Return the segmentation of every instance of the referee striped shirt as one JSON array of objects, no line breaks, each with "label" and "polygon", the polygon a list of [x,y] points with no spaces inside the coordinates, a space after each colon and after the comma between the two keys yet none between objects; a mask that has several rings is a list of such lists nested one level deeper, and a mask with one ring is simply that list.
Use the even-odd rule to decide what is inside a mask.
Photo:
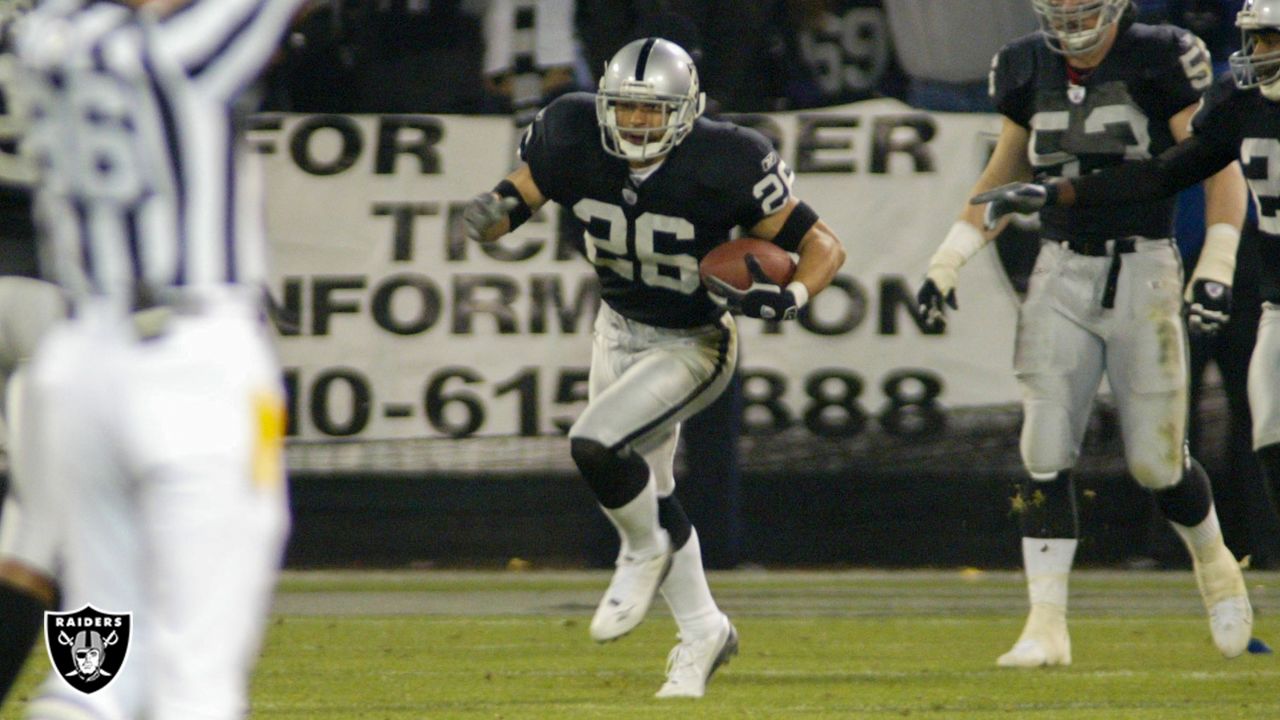
[{"label": "referee striped shirt", "polygon": [[238,137],[241,95],[265,67],[301,0],[194,0],[163,17],[109,0],[47,0],[17,25],[16,42],[29,124],[23,148],[37,166],[36,216],[42,231],[42,256],[47,274],[77,295],[106,296],[130,308],[188,293],[239,285],[256,287],[265,280],[265,244],[257,174],[246,171]]}]

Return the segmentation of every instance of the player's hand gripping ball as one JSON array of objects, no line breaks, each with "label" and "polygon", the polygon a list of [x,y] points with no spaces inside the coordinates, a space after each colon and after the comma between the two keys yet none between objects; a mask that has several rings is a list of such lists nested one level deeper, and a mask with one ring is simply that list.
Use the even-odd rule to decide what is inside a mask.
[{"label": "player's hand gripping ball", "polygon": [[785,250],[771,242],[754,238],[740,238],[715,247],[700,263],[700,272],[703,282],[714,301],[731,310],[754,318],[786,320],[794,318],[802,303],[788,287],[795,273],[796,263]]}]

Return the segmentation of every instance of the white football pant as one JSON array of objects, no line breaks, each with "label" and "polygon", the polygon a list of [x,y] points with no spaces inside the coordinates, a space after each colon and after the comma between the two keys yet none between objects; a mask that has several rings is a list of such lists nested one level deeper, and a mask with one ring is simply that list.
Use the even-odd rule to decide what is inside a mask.
[{"label": "white football pant", "polygon": [[1250,362],[1248,376],[1248,393],[1253,425],[1253,446],[1255,450],[1280,442],[1280,305],[1268,302],[1263,304],[1262,314],[1259,321],[1258,334]]},{"label": "white football pant", "polygon": [[[667,329],[629,320],[602,304],[596,322],[589,382],[589,403],[569,432],[571,438],[589,438],[614,451],[626,446],[643,455],[658,458],[672,454],[665,446],[673,442],[680,422],[708,406],[725,390],[733,375],[737,359],[737,330],[732,317],[726,314],[718,324],[686,329]],[[669,495],[673,488],[657,487],[659,496]],[[670,477],[669,471],[658,474],[661,482]]]},{"label": "white football pant", "polygon": [[20,277],[1,277],[0,282],[0,394],[7,433],[6,446],[9,463],[9,486],[0,515],[0,558],[17,560],[27,567],[51,578],[56,574],[56,555],[61,499],[55,496],[57,489],[40,482],[31,482],[20,434],[32,420],[26,417],[32,410],[24,400],[26,380],[24,367],[34,352],[39,341],[54,324],[65,316],[65,303],[60,289],[51,283]]},{"label": "white football pant", "polygon": [[1170,240],[1138,240],[1135,252],[1123,254],[1113,309],[1100,305],[1112,258],[1079,255],[1053,242],[1044,242],[1032,274],[1027,297],[1020,309],[1015,350],[1015,372],[1022,388],[1025,413],[1020,445],[1024,465],[1031,474],[1049,475],[1075,466],[1096,393],[1105,372],[1117,406],[1128,470],[1142,486],[1156,491],[1181,480],[1187,413],[1187,337],[1181,314],[1181,260]]},{"label": "white football pant", "polygon": [[267,334],[251,302],[224,299],[193,314],[173,314],[164,331],[151,339],[139,340],[129,319],[92,305],[52,332],[33,360],[31,382],[40,413],[39,434],[30,447],[42,482],[63,483],[67,524],[63,585],[65,610],[89,604],[106,613],[133,612],[133,631],[126,663],[107,687],[88,696],[77,692],[53,673],[31,708],[32,717],[54,717],[60,701],[87,708],[104,719],[145,717],[151,720],[230,720],[246,714],[248,678],[255,660],[288,527],[287,496],[282,458],[284,415],[280,372]]}]

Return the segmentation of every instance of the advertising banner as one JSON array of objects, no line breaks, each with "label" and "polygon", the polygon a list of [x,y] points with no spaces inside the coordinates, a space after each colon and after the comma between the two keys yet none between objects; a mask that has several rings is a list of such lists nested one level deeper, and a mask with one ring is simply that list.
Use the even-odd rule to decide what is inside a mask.
[{"label": "advertising banner", "polygon": [[[465,242],[459,217],[468,198],[494,186],[514,165],[519,131],[504,117],[424,116],[263,115],[256,118],[249,140],[263,164],[274,267],[272,294],[293,410],[290,434],[300,440],[509,436],[546,437],[563,433],[584,404],[592,322],[599,300],[594,271],[560,228],[555,204],[491,248]],[[957,408],[1016,404],[1018,396],[1011,369],[1017,295],[992,246],[979,254],[960,272],[959,307],[945,333],[925,334],[913,314],[913,298],[930,256],[959,212],[990,151],[999,123],[998,116],[929,114],[886,99],[826,109],[735,118],[771,137],[796,176],[794,189],[839,235],[849,256],[834,285],[816,298],[801,321],[778,324],[739,318],[748,424],[756,430],[802,427],[820,437],[854,436],[873,426],[898,435],[927,434]]]}]

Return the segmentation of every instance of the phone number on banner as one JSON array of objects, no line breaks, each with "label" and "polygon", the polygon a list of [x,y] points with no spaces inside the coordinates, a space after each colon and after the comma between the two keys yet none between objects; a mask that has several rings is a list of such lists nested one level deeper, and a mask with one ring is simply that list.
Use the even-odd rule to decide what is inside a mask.
[{"label": "phone number on banner", "polygon": [[[430,435],[461,438],[482,434],[513,434],[526,437],[567,433],[588,397],[588,370],[582,367],[557,368],[525,367],[505,377],[490,378],[470,367],[441,367],[428,376],[417,398],[389,401],[377,397],[369,374],[356,368],[340,367],[304,372],[297,368],[287,369],[284,376],[288,400],[290,437],[313,433],[321,437],[350,438],[378,434],[375,423],[424,420]],[[889,372],[879,382],[879,393],[868,391],[866,380],[858,373],[845,368],[823,368],[795,378],[776,370],[755,368],[742,370],[743,433],[768,435],[800,424],[814,435],[825,437],[854,437],[873,423],[889,434],[906,437],[934,434],[945,426],[946,416],[940,402],[945,384],[935,372],[921,369],[902,369]]]}]

